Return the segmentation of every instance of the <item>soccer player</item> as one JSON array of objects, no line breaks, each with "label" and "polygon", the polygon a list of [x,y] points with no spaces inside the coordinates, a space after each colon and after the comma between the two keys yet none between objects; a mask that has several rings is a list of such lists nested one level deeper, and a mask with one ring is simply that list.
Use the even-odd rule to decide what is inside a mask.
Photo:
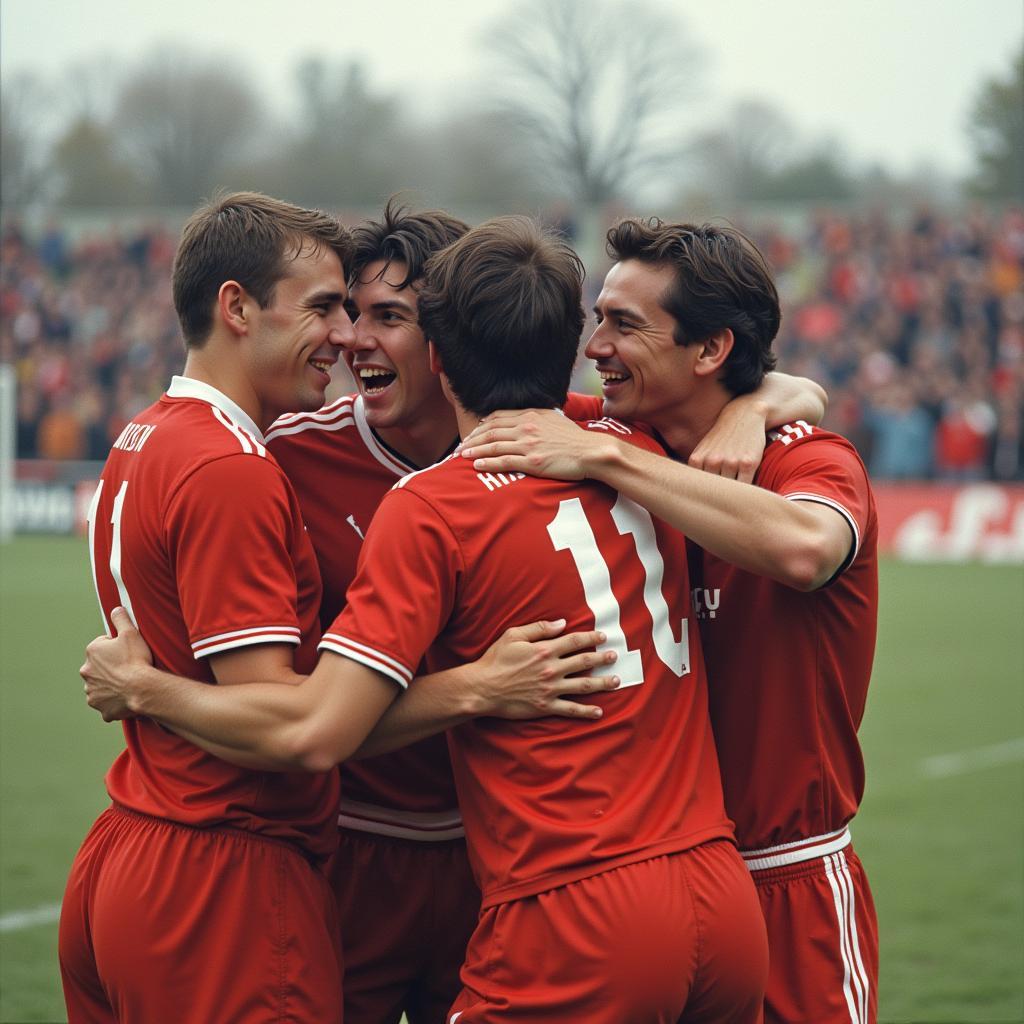
[{"label": "soccer player", "polygon": [[462,450],[482,473],[526,471],[564,479],[590,478],[608,483],[704,547],[703,574],[693,591],[693,610],[700,619],[711,686],[711,712],[728,809],[767,920],[771,957],[765,1019],[776,1024],[867,1024],[877,1018],[877,927],[868,880],[850,844],[849,824],[863,793],[864,771],[856,733],[863,714],[873,655],[877,614],[876,512],[866,470],[847,440],[800,420],[764,435],[764,421],[748,401],[736,431],[756,434],[763,459],[751,487],[758,459],[730,459],[731,480],[699,472],[684,463],[709,459],[705,435],[732,397],[749,392],[775,363],[770,347],[781,321],[777,293],[768,268],[754,246],[736,232],[716,227],[627,220],[608,233],[609,253],[616,259],[596,303],[599,325],[586,348],[604,380],[604,413],[651,424],[678,461],[672,462],[621,444],[614,436],[572,431],[554,414],[534,413],[493,415]]},{"label": "soccer player", "polygon": [[[174,300],[188,351],[184,370],[158,402],[135,417],[114,444],[89,511],[90,554],[105,624],[115,606],[123,605],[143,632],[158,665],[223,685],[247,678],[281,679],[314,665],[320,580],[294,492],[266,447],[265,429],[286,410],[318,408],[341,344],[352,335],[344,266],[351,253],[350,235],[334,218],[255,194],[233,194],[197,210],[184,229],[173,269]],[[338,784],[333,774],[251,772],[219,760],[147,718],[125,721],[126,746],[105,778],[113,806],[98,818],[72,865],[62,909],[58,952],[70,1022],[247,1021],[282,1019],[341,1021],[340,966],[326,880],[318,867],[333,850]],[[366,732],[393,695],[373,687],[357,725]]]},{"label": "soccer player", "polygon": [[[196,686],[138,663],[122,693],[101,680],[90,701],[109,713],[143,713],[198,736],[208,748],[247,762],[320,768],[339,758],[340,701],[352,673],[365,666],[403,686],[425,654],[436,669],[459,663],[513,621],[564,616],[571,626],[598,624],[623,686],[598,698],[605,714],[582,729],[552,718],[522,724],[452,714],[451,749],[471,859],[483,892],[483,911],[469,948],[452,1021],[759,1021],[767,966],[763,926],[750,878],[732,843],[722,803],[696,628],[690,616],[684,539],[603,485],[481,474],[456,456],[407,477],[383,499],[368,532],[347,606],[321,642],[325,652],[315,672],[299,687],[257,686],[220,690]],[[558,406],[564,401],[582,321],[581,268],[571,251],[521,219],[500,219],[473,230],[430,262],[419,312],[463,435],[496,406]],[[596,433],[615,432],[640,449],[661,450],[651,439],[612,419],[588,425]],[[416,693],[430,688],[418,679],[389,711],[377,733]]]},{"label": "soccer player", "polygon": [[[295,487],[325,584],[320,616],[325,629],[342,610],[367,528],[383,497],[401,479],[449,454],[459,440],[455,415],[429,365],[427,345],[418,321],[418,295],[426,259],[464,235],[469,225],[442,211],[407,212],[391,200],[380,220],[355,228],[350,280],[355,331],[345,345],[345,358],[360,390],[314,412],[283,416],[268,432],[268,446]],[[440,1024],[459,989],[458,973],[480,908],[480,893],[470,871],[446,739],[440,734],[380,757],[348,762],[341,768],[340,845],[329,874],[337,900],[344,955],[344,1007],[346,1024],[396,1024],[404,1012],[411,1024]]]}]

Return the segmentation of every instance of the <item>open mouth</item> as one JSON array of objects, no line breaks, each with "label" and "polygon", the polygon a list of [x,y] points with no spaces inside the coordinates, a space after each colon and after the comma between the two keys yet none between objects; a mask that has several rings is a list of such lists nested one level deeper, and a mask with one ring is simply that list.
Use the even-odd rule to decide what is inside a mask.
[{"label": "open mouth", "polygon": [[359,368],[356,372],[364,393],[368,395],[376,395],[381,393],[397,379],[397,374],[388,370],[370,367]]},{"label": "open mouth", "polygon": [[308,363],[325,375],[329,377],[331,372],[331,368],[333,364],[330,360],[311,358]]},{"label": "open mouth", "polygon": [[631,375],[624,371],[605,369],[599,369],[598,373],[605,388],[613,387],[623,383],[631,379]]}]

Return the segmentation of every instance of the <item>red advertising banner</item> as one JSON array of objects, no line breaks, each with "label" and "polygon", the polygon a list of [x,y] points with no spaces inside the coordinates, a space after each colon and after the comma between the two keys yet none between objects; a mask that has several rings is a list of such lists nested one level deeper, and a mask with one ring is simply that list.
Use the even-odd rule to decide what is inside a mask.
[{"label": "red advertising banner", "polygon": [[[913,561],[975,561],[1024,564],[1024,484],[998,484],[983,482],[972,484],[894,483],[879,481],[873,483],[879,514],[879,546],[881,554]],[[56,533],[85,533],[88,508],[102,467],[100,463],[60,463],[39,461],[18,461],[13,504],[15,532]]]},{"label": "red advertising banner", "polygon": [[920,561],[979,561],[999,563],[1024,563],[1024,485],[982,483],[962,485],[927,484],[898,484],[879,482],[874,485],[879,514],[879,548],[881,553],[907,560]]}]

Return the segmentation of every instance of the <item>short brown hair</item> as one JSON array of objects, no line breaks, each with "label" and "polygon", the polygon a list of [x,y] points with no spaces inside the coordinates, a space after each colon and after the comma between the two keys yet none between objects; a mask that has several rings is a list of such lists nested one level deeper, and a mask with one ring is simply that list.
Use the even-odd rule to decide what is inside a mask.
[{"label": "short brown hair", "polygon": [[767,262],[752,241],[735,229],[709,225],[667,224],[658,219],[627,218],[607,232],[607,251],[617,262],[633,259],[648,263],[667,265],[674,269],[674,282],[662,298],[662,306],[676,321],[674,339],[680,346],[702,341],[726,327],[734,333],[734,346],[723,368],[722,383],[734,395],[747,393],[759,387],[766,373],[774,369],[776,357],[770,348],[780,326],[781,316],[778,294]]},{"label": "short brown hair", "polygon": [[393,195],[387,202],[381,221],[366,221],[353,230],[354,253],[351,268],[351,277],[355,282],[368,264],[381,260],[385,262],[385,270],[395,261],[406,267],[404,279],[396,287],[404,288],[418,280],[423,274],[426,262],[432,255],[456,241],[469,230],[469,224],[442,210],[432,210],[410,213]]},{"label": "short brown hair", "polygon": [[286,261],[309,252],[315,253],[325,248],[335,252],[345,269],[352,259],[351,233],[334,218],[319,210],[306,209],[255,192],[239,192],[220,196],[198,209],[186,222],[175,258],[172,277],[174,302],[187,348],[199,348],[207,341],[213,325],[213,306],[222,283],[235,279],[264,309],[272,303],[276,285],[287,274]]},{"label": "short brown hair", "polygon": [[500,408],[556,407],[564,403],[584,321],[582,305],[583,266],[579,258],[562,239],[542,229],[527,217],[501,217],[483,223],[428,261],[419,302],[420,320],[427,337],[435,343],[452,389],[464,408],[480,417]]}]

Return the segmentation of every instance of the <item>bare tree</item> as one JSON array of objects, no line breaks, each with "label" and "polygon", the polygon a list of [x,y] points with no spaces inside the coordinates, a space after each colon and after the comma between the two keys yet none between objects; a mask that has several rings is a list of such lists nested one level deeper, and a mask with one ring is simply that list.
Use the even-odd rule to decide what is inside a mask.
[{"label": "bare tree", "polygon": [[697,136],[687,149],[693,162],[698,165],[700,178],[712,194],[721,199],[732,201],[759,198],[770,178],[779,171],[791,157],[795,132],[786,117],[774,107],[761,101],[747,99],[735,104],[716,128]]},{"label": "bare tree", "polygon": [[30,203],[43,193],[48,182],[47,160],[40,126],[48,99],[46,89],[35,76],[22,73],[5,80],[0,95],[0,201],[4,207],[17,207]]},{"label": "bare tree", "polygon": [[114,126],[137,161],[138,170],[152,183],[159,200],[190,206],[221,183],[219,176],[251,146],[253,140],[264,136],[267,128],[261,102],[246,76],[216,60],[177,49],[162,49],[143,62],[135,72],[127,76],[119,94],[114,117]]},{"label": "bare tree", "polygon": [[593,0],[528,0],[494,27],[485,41],[493,58],[492,73],[498,111],[512,122],[531,151],[539,172],[547,174],[554,190],[591,206],[621,197],[664,170],[681,155],[678,117],[701,63],[700,54],[679,22],[644,0]]}]

